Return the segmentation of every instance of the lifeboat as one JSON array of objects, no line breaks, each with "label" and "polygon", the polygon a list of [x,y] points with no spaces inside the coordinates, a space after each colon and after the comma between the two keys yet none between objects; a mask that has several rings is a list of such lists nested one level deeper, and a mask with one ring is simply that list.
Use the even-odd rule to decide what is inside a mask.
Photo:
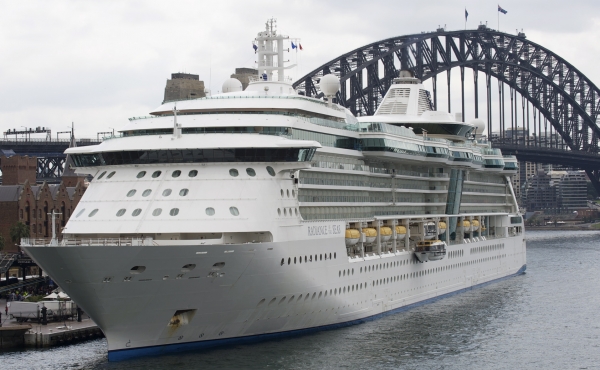
[{"label": "lifeboat", "polygon": [[396,226],[395,229],[397,237],[397,240],[404,240],[406,236],[406,227],[404,226]]},{"label": "lifeboat", "polygon": [[457,228],[456,226],[457,231],[465,233],[469,232],[471,224],[468,220],[465,220],[457,222]]},{"label": "lifeboat", "polygon": [[437,240],[426,240],[418,242],[415,251],[415,255],[420,262],[436,261],[444,258],[446,254],[446,245],[443,241]]},{"label": "lifeboat", "polygon": [[424,238],[429,240],[430,239],[435,239],[437,238],[436,231],[436,224],[433,222],[426,222],[424,226],[424,231],[425,233]]},{"label": "lifeboat", "polygon": [[363,227],[362,232],[364,235],[365,233],[366,243],[371,243],[375,242],[377,236],[377,232],[376,229],[372,228],[364,228]]},{"label": "lifeboat", "polygon": [[438,225],[438,231],[439,235],[443,235],[446,232],[447,226],[445,222],[439,222]]},{"label": "lifeboat", "polygon": [[389,227],[380,227],[381,240],[382,242],[386,242],[390,240],[392,236],[392,229]]},{"label": "lifeboat", "polygon": [[359,230],[355,229],[346,229],[345,232],[345,240],[346,246],[350,246],[354,245],[358,242],[360,238],[360,234]]},{"label": "lifeboat", "polygon": [[472,229],[475,231],[479,230],[480,225],[479,220],[474,219],[471,224],[472,224]]}]

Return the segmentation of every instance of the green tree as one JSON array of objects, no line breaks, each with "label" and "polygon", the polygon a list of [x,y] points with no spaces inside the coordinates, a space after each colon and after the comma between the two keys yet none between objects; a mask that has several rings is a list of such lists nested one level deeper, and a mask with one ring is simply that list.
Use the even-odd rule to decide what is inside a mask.
[{"label": "green tree", "polygon": [[20,243],[21,238],[25,238],[30,236],[30,232],[28,226],[23,223],[19,221],[14,225],[10,228],[10,235],[12,242],[16,244]]}]

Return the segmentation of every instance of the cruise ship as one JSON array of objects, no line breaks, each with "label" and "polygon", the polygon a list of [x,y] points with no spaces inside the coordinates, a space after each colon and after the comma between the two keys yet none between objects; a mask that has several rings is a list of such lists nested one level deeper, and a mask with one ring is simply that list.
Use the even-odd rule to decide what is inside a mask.
[{"label": "cruise ship", "polygon": [[285,77],[283,52],[288,39],[268,24],[255,38],[259,73],[244,91],[240,82],[231,78],[223,84],[222,93],[203,98],[165,103],[145,117],[131,118],[118,134],[97,145],[66,150],[76,172],[93,174],[93,179],[58,240],[22,239],[22,247],[99,326],[107,337],[109,361],[271,338],[356,324],[523,272],[526,265],[524,226],[509,178],[517,172],[517,161],[477,138],[485,126],[482,122],[466,123],[449,113],[434,111],[427,90],[410,71],[400,71],[374,116],[358,117],[333,101],[340,84],[335,74],[324,75],[319,83],[324,99],[299,95]]}]

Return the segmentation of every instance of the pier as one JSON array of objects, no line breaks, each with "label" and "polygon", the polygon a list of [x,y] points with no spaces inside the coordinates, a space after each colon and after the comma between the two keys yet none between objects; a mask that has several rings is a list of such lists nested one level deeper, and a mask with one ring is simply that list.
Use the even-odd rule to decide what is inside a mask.
[{"label": "pier", "polygon": [[[76,319],[56,321],[49,321],[46,325],[36,322],[28,322],[20,323],[15,319],[6,317],[3,309],[0,321],[0,349],[16,348],[21,347],[34,347],[34,348],[58,346],[68,344],[72,344],[80,342],[105,337],[99,328],[87,315],[83,314],[80,322]],[[6,301],[0,300],[0,307],[6,307]]]}]

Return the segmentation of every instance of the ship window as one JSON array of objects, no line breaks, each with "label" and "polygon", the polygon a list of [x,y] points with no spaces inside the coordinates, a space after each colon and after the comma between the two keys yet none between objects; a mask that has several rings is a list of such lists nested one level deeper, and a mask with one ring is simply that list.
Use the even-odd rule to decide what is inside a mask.
[{"label": "ship window", "polygon": [[85,208],[83,209],[77,213],[76,218],[80,217],[85,211]]},{"label": "ship window", "polygon": [[256,173],[254,169],[252,168],[247,168],[246,171],[248,175],[252,177],[256,176]]},{"label": "ship window", "polygon": [[277,175],[276,174],[274,170],[271,166],[267,166],[266,169],[269,174],[269,175],[273,176]]},{"label": "ship window", "polygon": [[281,266],[285,265],[284,264],[284,258],[282,258],[281,262]]},{"label": "ship window", "polygon": [[179,211],[179,209],[178,208],[174,208],[170,210],[170,214],[171,216],[175,216],[178,215]]},{"label": "ship window", "polygon": [[235,207],[230,207],[229,209],[231,214],[234,216],[238,216],[239,214],[239,210]]},{"label": "ship window", "polygon": [[191,177],[192,177],[192,178],[197,176],[198,172],[197,170],[191,170],[190,172],[189,170],[188,176]]},{"label": "ship window", "polygon": [[231,169],[230,168],[229,173],[232,177],[236,177],[240,174],[239,173],[237,169]]},{"label": "ship window", "polygon": [[295,211],[295,215],[298,216],[298,210],[296,207]]},{"label": "ship window", "polygon": [[158,216],[162,213],[162,209],[161,208],[157,208],[153,210],[152,215],[154,216]]},{"label": "ship window", "polygon": [[106,173],[106,171],[105,171],[103,172],[102,172],[98,178],[98,180],[99,180],[104,177],[104,176]]},{"label": "ship window", "polygon": [[282,188],[280,191],[281,197],[284,197],[284,192]]},{"label": "ship window", "polygon": [[284,216],[287,216],[287,210],[288,209],[284,208]]},{"label": "ship window", "polygon": [[152,191],[151,189],[146,189],[142,194],[143,197],[146,197],[150,195]]},{"label": "ship window", "polygon": [[277,210],[279,216],[281,216],[281,210],[279,207]]},{"label": "ship window", "polygon": [[120,209],[116,214],[117,217],[119,217],[123,216],[126,211],[126,209]]},{"label": "ship window", "polygon": [[166,197],[170,195],[172,191],[171,189],[165,189],[162,194],[162,195]]},{"label": "ship window", "polygon": [[189,192],[189,190],[185,188],[183,189],[181,189],[179,193],[180,196],[186,196]]},{"label": "ship window", "polygon": [[136,216],[140,215],[141,211],[141,209],[137,208],[139,209],[135,209],[132,213],[132,216],[136,217]]},{"label": "ship window", "polygon": [[289,189],[286,190],[287,194],[288,199],[290,196],[290,194]]},{"label": "ship window", "polygon": [[207,207],[205,211],[207,215],[212,216],[215,214],[215,209],[211,207]]},{"label": "ship window", "polygon": [[172,177],[175,178],[179,177],[181,175],[181,171],[179,170],[177,170],[172,173]]},{"label": "ship window", "polygon": [[142,171],[138,173],[136,177],[138,178],[142,178],[146,175],[146,171]]},{"label": "ship window", "polygon": [[152,178],[156,178],[160,176],[162,172],[160,171],[156,171],[152,174]]},{"label": "ship window", "polygon": [[98,209],[94,209],[88,216],[89,217],[93,217],[98,211]]},{"label": "ship window", "polygon": [[112,178],[115,174],[117,172],[113,171],[107,176],[107,180],[108,179]]},{"label": "ship window", "polygon": [[137,192],[135,191],[137,190],[133,189],[131,190],[127,193],[127,197],[131,197]]},{"label": "ship window", "polygon": [[295,190],[292,190],[292,197],[295,198]]}]

